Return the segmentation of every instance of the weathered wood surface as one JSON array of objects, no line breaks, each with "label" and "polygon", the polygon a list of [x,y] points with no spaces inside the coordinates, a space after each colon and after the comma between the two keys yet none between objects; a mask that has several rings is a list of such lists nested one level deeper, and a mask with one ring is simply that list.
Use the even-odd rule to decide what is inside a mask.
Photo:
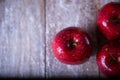
[{"label": "weathered wood surface", "polygon": [[[96,63],[96,55],[99,47],[103,44],[104,40],[105,39],[101,39],[101,37],[103,38],[99,32],[98,33],[96,22],[96,17],[99,10],[102,6],[109,2],[114,1],[120,1],[118,0],[0,0],[0,77],[40,77],[45,78],[60,77],[79,78],[77,77],[84,78],[90,78],[94,77],[97,78],[104,77],[104,75],[100,72]],[[52,51],[51,44],[52,40],[56,33],[63,29],[64,27],[74,26],[79,27],[86,31],[90,36],[92,39],[94,43],[94,50],[92,55],[89,60],[83,64],[77,65],[67,65],[60,62],[55,58]]]},{"label": "weathered wood surface", "polygon": [[[96,21],[96,17],[99,10],[99,8],[100,8],[107,3],[112,1],[114,0],[46,0],[46,77],[70,77],[75,78],[73,77],[79,78],[77,77],[84,78],[89,78],[93,77],[98,78],[102,76],[103,77],[98,68],[96,62],[96,56],[99,46],[104,42],[103,39],[99,39],[102,37],[98,31],[97,28]],[[64,28],[70,26],[74,26],[79,27],[86,31],[91,37],[94,43],[94,50],[93,54],[87,62],[83,64],[77,65],[68,65],[60,63],[54,56],[51,48],[51,42],[55,34]],[[103,42],[100,42],[101,41]]]},{"label": "weathered wood surface", "polygon": [[0,77],[44,77],[45,65],[44,61],[45,57],[44,55],[45,53],[45,48],[44,43],[45,35],[44,29],[45,31],[44,18],[44,1],[42,0],[4,0],[0,0]]},{"label": "weathered wood surface", "polygon": [[46,56],[46,61],[47,59],[46,66],[46,71],[47,77],[54,77],[52,76],[59,77],[93,77],[97,77],[99,76],[99,72],[98,68],[96,64],[95,56],[96,52],[96,47],[93,54],[93,56],[91,56],[90,60],[83,64],[79,65],[68,65],[60,63],[54,56],[52,53],[51,46],[51,41],[55,34],[62,29],[66,27],[73,26],[79,27],[88,32],[94,41],[96,45],[97,44],[97,40],[96,35],[97,37],[96,30],[96,22],[95,24],[97,10],[96,7],[96,6],[93,2],[93,0],[51,0],[47,0],[46,3],[46,17],[47,15],[46,24],[46,44],[47,42],[46,49],[47,47]]}]

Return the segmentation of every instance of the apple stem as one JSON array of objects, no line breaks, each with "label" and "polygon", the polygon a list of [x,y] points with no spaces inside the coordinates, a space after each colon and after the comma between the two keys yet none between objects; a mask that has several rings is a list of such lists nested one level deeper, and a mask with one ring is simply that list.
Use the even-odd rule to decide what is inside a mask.
[{"label": "apple stem", "polygon": [[107,20],[107,22],[112,22],[116,23],[120,22],[120,18],[116,18],[118,19],[111,20]]},{"label": "apple stem", "polygon": [[77,43],[75,42],[74,41],[72,45],[74,46],[77,46]]},{"label": "apple stem", "polygon": [[120,15],[119,14],[118,19],[120,19]]},{"label": "apple stem", "polygon": [[[117,61],[117,59],[109,52],[108,52],[109,54],[116,63]],[[108,51],[108,49],[107,47],[105,50]]]},{"label": "apple stem", "polygon": [[77,46],[77,42],[76,42],[72,40],[72,41],[69,42],[67,46],[71,49]]},{"label": "apple stem", "polygon": [[113,56],[111,53],[109,53],[112,58],[116,63],[117,61],[118,60],[114,57]]}]

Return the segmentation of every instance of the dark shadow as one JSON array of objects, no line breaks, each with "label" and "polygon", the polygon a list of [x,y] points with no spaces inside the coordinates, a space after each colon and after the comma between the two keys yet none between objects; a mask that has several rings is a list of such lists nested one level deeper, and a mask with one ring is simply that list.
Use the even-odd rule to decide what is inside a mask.
[{"label": "dark shadow", "polygon": [[4,20],[5,8],[5,0],[0,0],[0,27],[2,22]]},{"label": "dark shadow", "polygon": [[94,78],[90,77],[92,78],[87,77],[85,78],[47,78],[47,80],[64,80],[62,79],[69,80],[119,80],[119,78]]},{"label": "dark shadow", "polygon": [[7,78],[3,77],[5,78],[0,78],[0,80],[46,80],[46,78],[41,78],[37,77],[35,78],[36,77],[32,78],[23,78],[25,77],[21,78],[17,78],[17,77],[12,78],[12,77]]},{"label": "dark shadow", "polygon": [[65,80],[63,79],[68,80],[120,80],[120,77],[108,78],[103,78],[89,77],[85,77],[83,78],[79,77],[75,78],[65,77],[58,77],[44,78],[37,77],[29,78],[23,78],[25,77],[21,78],[16,78],[18,77],[14,78],[0,78],[0,79],[5,80],[3,79],[8,80],[6,79],[11,80],[25,80],[23,79],[28,80]]},{"label": "dark shadow", "polygon": [[[85,19],[86,22],[85,23],[81,23],[78,26],[81,27],[81,24],[84,24],[85,25],[85,27],[87,27],[87,28],[84,28],[84,26],[82,26],[82,29],[85,30],[91,38],[93,42],[93,53],[92,53],[92,56],[96,55],[97,53],[96,53],[98,51],[98,48],[99,48],[98,36],[101,36],[101,34],[100,35],[98,30],[98,26],[97,26],[97,15],[98,15],[98,12],[99,11],[98,8],[96,7],[96,5],[89,5],[88,9],[86,9],[86,11],[84,13],[83,19]],[[97,4],[96,1],[95,2],[93,1],[93,4],[95,3]],[[85,13],[88,13],[89,15],[86,14]],[[83,7],[84,8],[84,7]],[[84,10],[83,11],[84,11]],[[88,12],[87,11],[88,11]],[[80,17],[81,18],[81,17]],[[80,22],[80,21],[79,22]],[[86,24],[86,25],[85,24]]]},{"label": "dark shadow", "polygon": [[97,44],[98,51],[104,44],[106,44],[108,41],[98,28],[97,26],[97,31],[96,31],[98,35],[97,36],[97,42],[98,46]]}]

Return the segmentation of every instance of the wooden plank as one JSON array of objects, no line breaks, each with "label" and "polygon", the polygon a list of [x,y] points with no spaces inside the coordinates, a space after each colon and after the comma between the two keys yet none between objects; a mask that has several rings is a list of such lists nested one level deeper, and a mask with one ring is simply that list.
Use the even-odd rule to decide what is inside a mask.
[{"label": "wooden plank", "polygon": [[44,77],[45,67],[44,58],[45,60],[45,48],[44,41],[45,37],[44,33],[45,28],[44,11],[44,0],[0,0],[0,40],[0,77]]},{"label": "wooden plank", "polygon": [[[96,56],[98,44],[97,37],[96,19],[96,15],[98,10],[97,11],[96,4],[93,2],[96,0],[46,0],[46,76],[47,78],[58,77],[56,78],[64,77],[79,78],[77,77],[84,78],[92,78],[90,77],[98,78],[99,76],[99,71],[96,62]],[[64,27],[74,26],[79,27],[86,31],[90,36],[93,39],[94,43],[94,50],[93,54],[88,61],[83,64],[77,65],[67,65],[60,62],[54,57],[51,46],[51,42],[56,33],[63,29]]]}]

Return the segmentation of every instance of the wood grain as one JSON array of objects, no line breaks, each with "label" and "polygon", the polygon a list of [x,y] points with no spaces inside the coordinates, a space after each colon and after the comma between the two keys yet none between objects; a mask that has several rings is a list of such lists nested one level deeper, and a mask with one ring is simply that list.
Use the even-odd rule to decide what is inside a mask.
[{"label": "wood grain", "polygon": [[79,27],[86,31],[91,37],[96,46],[97,46],[98,42],[97,44],[96,23],[96,17],[97,11],[96,6],[93,1],[94,0],[46,0],[46,44],[46,75],[48,78],[55,77],[69,77],[76,78],[81,77],[79,78],[94,77],[99,77],[99,72],[98,68],[96,64],[96,55],[97,48],[95,47],[93,54],[87,62],[83,64],[77,65],[67,65],[60,62],[54,57],[51,47],[51,42],[56,33],[60,31],[61,30],[66,27],[73,26]]},{"label": "wood grain", "polygon": [[44,58],[45,60],[44,53],[45,55],[44,36],[45,38],[44,32],[45,28],[44,21],[44,0],[4,0],[0,0],[0,40],[0,77],[44,77],[45,67]]},{"label": "wood grain", "polygon": [[[105,75],[102,74],[99,69],[96,63],[96,55],[98,50],[106,41],[106,40],[102,35],[97,28],[96,19],[97,14],[99,11],[99,9],[107,3],[113,1],[117,2],[120,1],[120,0],[0,0],[0,77],[30,77],[49,78],[53,78],[57,77],[58,78],[62,77],[75,78],[105,78]],[[52,40],[56,33],[65,28],[70,26],[74,26],[79,27],[84,30],[89,34],[92,39],[94,43],[94,49],[93,53],[88,61],[83,64],[77,65],[68,65],[64,64],[57,60],[53,54],[51,44]]]},{"label": "wood grain", "polygon": [[[92,77],[99,78],[105,78],[105,75],[102,74],[98,67],[96,63],[96,55],[99,48],[107,41],[99,31],[97,27],[96,21],[96,17],[98,13],[100,8],[109,2],[113,1],[116,2],[120,0],[59,0],[49,0],[51,1],[46,0],[46,37],[47,37],[46,40],[47,47],[46,48],[46,74],[48,78],[55,77],[68,77],[79,78],[77,77],[84,78],[94,78]],[[60,62],[54,57],[51,47],[51,42],[56,33],[63,29],[64,27],[74,26],[82,28],[84,30],[89,34],[92,39],[94,43],[94,50],[93,54],[90,58],[86,63],[74,66],[72,65],[66,65]]]}]

